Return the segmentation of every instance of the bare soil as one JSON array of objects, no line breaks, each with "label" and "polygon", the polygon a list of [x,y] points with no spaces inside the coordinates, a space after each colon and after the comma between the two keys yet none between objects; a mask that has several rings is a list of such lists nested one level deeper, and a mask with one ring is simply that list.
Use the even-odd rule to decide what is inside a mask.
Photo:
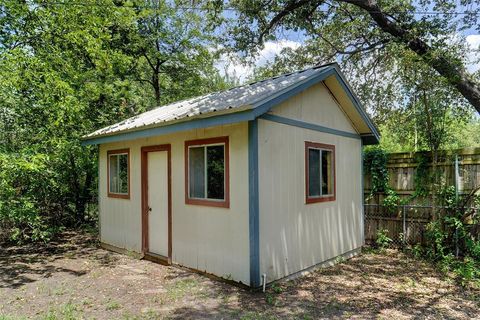
[{"label": "bare soil", "polygon": [[289,319],[356,318],[426,319],[456,318],[461,319],[480,318],[480,292],[460,286],[453,280],[436,271],[430,264],[411,258],[394,250],[381,253],[364,253],[352,259],[329,268],[319,270],[298,279],[277,284],[269,288],[266,293],[252,292],[200,275],[179,267],[165,266],[100,249],[94,236],[68,231],[56,242],[45,245],[35,245],[0,248],[0,319],[20,319],[25,318],[48,319],[158,319],[166,318],[181,319]]}]

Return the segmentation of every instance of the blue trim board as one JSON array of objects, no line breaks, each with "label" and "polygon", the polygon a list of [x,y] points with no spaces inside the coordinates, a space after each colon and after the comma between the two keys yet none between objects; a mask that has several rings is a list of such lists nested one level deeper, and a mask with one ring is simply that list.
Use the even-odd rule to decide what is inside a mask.
[{"label": "blue trim board", "polygon": [[255,288],[260,286],[260,272],[259,249],[259,198],[258,167],[258,121],[257,119],[248,122],[248,147],[249,175],[249,226],[250,276],[250,286]]},{"label": "blue trim board", "polygon": [[121,133],[108,136],[101,136],[96,138],[88,139],[82,142],[82,145],[90,145],[108,143],[121,141],[132,140],[140,138],[144,138],[172,133],[182,131],[208,127],[229,124],[252,120],[255,119],[252,110],[245,111],[227,114],[181,122],[169,125]]},{"label": "blue trim board", "polygon": [[361,195],[361,222],[360,226],[361,224],[362,245],[366,244],[365,243],[365,213],[364,202],[365,204],[364,195],[364,170],[363,149],[363,142],[362,140],[360,147],[361,167],[361,178],[360,176],[361,182],[361,191],[360,189]]},{"label": "blue trim board", "polygon": [[330,128],[315,124],[305,122],[298,120],[283,117],[270,114],[265,114],[259,117],[262,119],[288,125],[307,129],[321,132],[340,136],[357,139],[361,139],[360,135],[340,130]]}]

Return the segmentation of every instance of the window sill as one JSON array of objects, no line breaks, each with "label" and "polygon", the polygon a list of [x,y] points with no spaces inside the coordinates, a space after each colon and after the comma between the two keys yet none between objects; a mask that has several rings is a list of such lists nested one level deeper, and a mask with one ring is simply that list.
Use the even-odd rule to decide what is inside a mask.
[{"label": "window sill", "polygon": [[205,200],[201,199],[196,199],[186,198],[185,201],[186,204],[193,205],[209,206],[214,207],[229,208],[230,203],[229,202],[228,200],[220,201]]},{"label": "window sill", "polygon": [[111,198],[126,199],[130,199],[130,195],[128,194],[122,194],[108,193],[108,197]]},{"label": "window sill", "polygon": [[309,198],[308,196],[306,199],[306,204],[316,203],[323,202],[331,202],[336,200],[336,197],[334,196],[327,196],[325,197]]}]

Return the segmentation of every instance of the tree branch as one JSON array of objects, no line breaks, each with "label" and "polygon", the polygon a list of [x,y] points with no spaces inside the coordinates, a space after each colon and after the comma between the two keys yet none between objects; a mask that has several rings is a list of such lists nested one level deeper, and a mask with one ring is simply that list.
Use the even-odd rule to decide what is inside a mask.
[{"label": "tree branch", "polygon": [[309,4],[312,1],[308,0],[304,0],[296,1],[294,0],[290,2],[278,13],[272,18],[266,27],[260,34],[259,39],[259,43],[262,43],[266,35],[273,29],[274,29],[277,24],[281,22],[282,19],[290,14],[297,9]]},{"label": "tree branch", "polygon": [[390,20],[388,14],[384,12],[374,0],[336,0],[334,1],[349,3],[358,7],[368,12],[371,17],[381,30],[389,34],[410,49],[416,53],[429,65],[450,82],[476,109],[480,114],[480,88],[479,84],[473,81],[463,65],[458,65],[441,55],[435,54],[434,49],[430,47],[427,43],[418,37],[413,35],[409,30],[404,28],[394,21]]}]

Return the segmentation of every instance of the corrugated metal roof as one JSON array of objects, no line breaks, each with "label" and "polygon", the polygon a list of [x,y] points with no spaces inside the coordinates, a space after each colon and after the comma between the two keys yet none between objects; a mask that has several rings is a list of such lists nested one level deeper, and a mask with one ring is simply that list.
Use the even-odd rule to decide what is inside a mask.
[{"label": "corrugated metal roof", "polygon": [[314,77],[330,68],[334,68],[334,65],[323,65],[300,71],[244,85],[220,92],[213,93],[177,102],[159,107],[96,131],[83,137],[89,139],[106,135],[112,135],[123,132],[138,130],[148,127],[154,127],[166,125],[172,122],[182,121],[186,121],[192,118],[214,116],[221,113],[226,113],[237,112],[253,108],[261,102],[306,80]]}]

